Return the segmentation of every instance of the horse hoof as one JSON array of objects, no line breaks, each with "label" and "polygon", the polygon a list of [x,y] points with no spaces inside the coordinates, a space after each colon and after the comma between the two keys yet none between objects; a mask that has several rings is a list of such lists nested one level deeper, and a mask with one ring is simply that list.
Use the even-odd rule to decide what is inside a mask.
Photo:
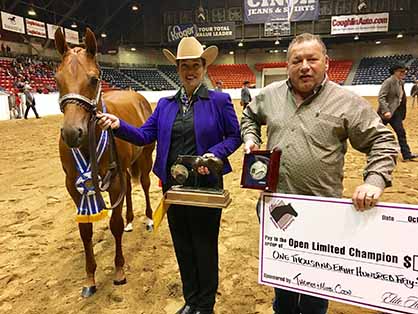
[{"label": "horse hoof", "polygon": [[154,227],[153,220],[152,220],[148,218],[147,217],[146,224],[146,230],[151,232],[152,230],[153,232]]},{"label": "horse hoof", "polygon": [[133,231],[133,225],[132,223],[128,223],[124,229],[125,232],[129,232]]},{"label": "horse hoof", "polygon": [[82,297],[87,298],[95,294],[97,290],[96,287],[97,286],[91,286],[89,287],[83,287],[82,290],[82,294],[81,292]]},{"label": "horse hoof", "polygon": [[120,281],[116,280],[113,281],[114,285],[125,285],[127,282],[126,278],[125,278],[121,280]]}]

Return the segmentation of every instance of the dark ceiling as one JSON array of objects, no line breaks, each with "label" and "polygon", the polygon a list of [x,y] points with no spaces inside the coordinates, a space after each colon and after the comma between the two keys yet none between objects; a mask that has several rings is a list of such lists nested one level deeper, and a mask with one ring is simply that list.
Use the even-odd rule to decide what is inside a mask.
[{"label": "dark ceiling", "polygon": [[[244,0],[0,0],[1,10],[69,28],[74,21],[78,26],[76,30],[83,34],[86,27],[90,27],[96,34],[101,48],[103,52],[112,49],[117,49],[120,45],[143,46],[162,46],[167,45],[164,35],[166,31],[166,25],[163,25],[163,12],[173,10],[177,11],[195,9],[201,4],[206,8],[242,6]],[[416,35],[418,31],[418,0],[395,0],[405,4],[405,8],[410,9],[399,12],[391,12],[389,33],[371,33],[360,37],[360,41],[364,40],[371,41],[383,38],[394,38],[399,31],[407,35]],[[274,48],[274,38],[262,38],[260,34],[246,36],[254,27],[258,31],[258,25],[243,25],[238,21],[236,25],[237,33],[237,41],[223,41],[215,43],[222,49],[233,49],[241,39],[245,38],[246,44],[244,49],[253,48]],[[330,21],[331,15],[321,15],[321,20],[313,22],[292,23],[292,34],[297,34],[304,31],[314,32],[323,35],[327,43],[353,42],[353,36],[329,36]],[[356,0],[320,0],[322,8],[329,6],[334,12],[328,14],[339,14],[337,4],[343,4],[350,9]],[[378,9],[378,5],[384,0],[368,0],[371,10]],[[31,6],[38,14],[34,17],[28,16],[28,10]],[[281,46],[285,47],[290,38],[282,38]],[[139,10],[133,12],[132,7],[133,4],[139,5]],[[102,32],[107,34],[105,40],[99,36]]]},{"label": "dark ceiling", "polygon": [[[128,34],[143,25],[143,15],[144,2],[151,2],[144,0],[98,0],[94,1],[90,0],[35,0],[31,1],[9,0],[1,0],[1,9],[7,12],[42,21],[70,28],[75,21],[77,28],[72,28],[83,34],[86,27],[89,27],[98,35],[103,32],[107,34],[106,40],[117,43],[125,41],[132,41],[132,39],[124,38],[124,34]],[[36,12],[36,16],[29,16],[28,12],[29,8],[33,8]],[[132,10],[132,4],[136,4],[140,9],[136,11]]]}]

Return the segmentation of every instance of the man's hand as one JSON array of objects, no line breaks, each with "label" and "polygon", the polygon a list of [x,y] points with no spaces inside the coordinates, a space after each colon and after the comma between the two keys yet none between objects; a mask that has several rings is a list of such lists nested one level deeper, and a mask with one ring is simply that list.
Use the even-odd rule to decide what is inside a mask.
[{"label": "man's hand", "polygon": [[391,112],[385,112],[383,115],[384,119],[386,120],[390,120],[392,116]]},{"label": "man's hand", "polygon": [[258,150],[259,148],[260,147],[251,140],[249,140],[245,142],[244,147],[244,152],[245,154],[249,154],[251,152],[255,150]]},{"label": "man's hand", "polygon": [[357,187],[352,197],[353,204],[358,211],[362,211],[367,210],[375,206],[383,192],[383,189],[367,183],[365,183]]},{"label": "man's hand", "polygon": [[104,130],[105,130],[110,127],[112,129],[118,129],[120,126],[120,121],[118,117],[114,115],[111,114],[98,112],[96,115],[96,116],[98,119],[98,125]]}]

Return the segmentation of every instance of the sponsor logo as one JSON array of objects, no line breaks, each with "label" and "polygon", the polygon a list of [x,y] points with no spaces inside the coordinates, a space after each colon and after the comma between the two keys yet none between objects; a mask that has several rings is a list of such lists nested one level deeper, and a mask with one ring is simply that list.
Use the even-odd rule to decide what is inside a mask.
[{"label": "sponsor logo", "polygon": [[8,21],[13,25],[16,25],[16,16],[12,16],[14,17],[8,17]]},{"label": "sponsor logo", "polygon": [[187,37],[194,36],[197,32],[197,27],[198,26],[189,24],[187,25],[176,25],[169,27],[168,32],[168,40],[169,42],[181,40],[182,38]]},{"label": "sponsor logo", "polygon": [[295,210],[289,202],[289,204],[285,204],[282,200],[279,200],[272,202],[269,206],[270,217],[276,227],[284,231],[288,228],[298,215],[298,214]]}]

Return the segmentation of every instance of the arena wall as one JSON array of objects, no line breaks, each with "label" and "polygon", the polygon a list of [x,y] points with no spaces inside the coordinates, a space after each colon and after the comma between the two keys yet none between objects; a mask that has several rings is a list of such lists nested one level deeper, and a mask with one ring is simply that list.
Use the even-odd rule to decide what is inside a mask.
[{"label": "arena wall", "polygon": [[[36,107],[40,116],[53,115],[60,114],[60,111],[58,103],[58,93],[52,93],[50,94],[35,94]],[[343,87],[353,91],[361,96],[377,96],[380,89],[381,85],[356,85],[352,86],[345,86]],[[146,91],[140,92],[148,101],[155,104],[161,97],[165,97],[173,95],[176,91],[172,90],[170,91],[161,91],[157,92],[151,91]],[[0,95],[0,120],[9,120],[10,118],[9,113],[8,98],[4,95]],[[228,89],[223,92],[229,93],[232,99],[236,100],[240,99],[241,93],[241,89]],[[413,84],[405,84],[405,89],[408,97],[411,88]],[[260,89],[250,89],[253,98],[258,94]],[[29,117],[34,117],[32,110],[30,110]]]}]

